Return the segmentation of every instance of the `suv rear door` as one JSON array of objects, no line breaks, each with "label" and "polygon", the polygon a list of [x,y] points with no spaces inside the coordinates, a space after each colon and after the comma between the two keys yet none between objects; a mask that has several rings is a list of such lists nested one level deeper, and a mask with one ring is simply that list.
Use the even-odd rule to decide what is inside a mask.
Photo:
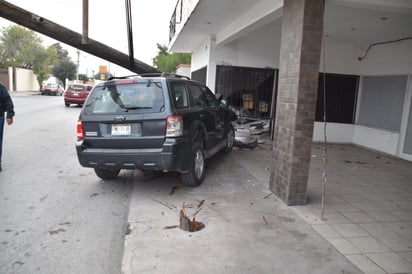
[{"label": "suv rear door", "polygon": [[189,85],[190,94],[192,99],[192,105],[193,109],[199,112],[200,118],[206,128],[208,136],[208,149],[212,146],[218,141],[217,139],[220,133],[218,132],[221,130],[218,126],[220,123],[220,118],[218,112],[218,105],[211,102],[210,103],[205,93],[205,87],[193,82],[190,82]]},{"label": "suv rear door", "polygon": [[207,149],[215,143],[215,117],[213,113],[209,111],[209,107],[206,99],[199,85],[192,83],[188,84],[188,80],[169,79],[170,90],[174,108],[177,114],[182,115],[185,135],[193,137],[194,132],[199,126],[200,122],[204,127],[208,136]]},{"label": "suv rear door", "polygon": [[81,117],[85,135],[85,142],[86,146],[94,148],[117,149],[161,149],[165,138],[166,118],[162,88],[162,84],[158,81],[144,79],[140,80],[129,80],[116,80],[107,82],[103,85],[96,86],[89,96],[84,107]]}]

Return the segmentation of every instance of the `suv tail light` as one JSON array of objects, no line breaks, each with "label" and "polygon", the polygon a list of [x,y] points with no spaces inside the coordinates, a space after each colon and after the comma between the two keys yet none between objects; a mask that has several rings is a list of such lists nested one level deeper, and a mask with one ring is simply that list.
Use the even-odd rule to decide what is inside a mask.
[{"label": "suv tail light", "polygon": [[83,139],[85,138],[83,124],[82,126],[82,122],[79,118],[78,120],[77,125],[77,138],[79,139]]},{"label": "suv tail light", "polygon": [[166,137],[178,137],[183,135],[183,117],[180,115],[176,115],[178,116],[169,116],[167,117],[166,126]]}]

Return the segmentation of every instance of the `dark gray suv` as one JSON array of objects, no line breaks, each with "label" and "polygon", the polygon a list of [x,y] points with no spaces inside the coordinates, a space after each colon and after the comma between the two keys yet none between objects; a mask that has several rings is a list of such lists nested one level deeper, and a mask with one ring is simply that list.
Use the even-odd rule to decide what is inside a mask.
[{"label": "dark gray suv", "polygon": [[191,186],[196,186],[202,183],[205,173],[205,160],[220,151],[225,152],[230,152],[233,146],[235,134],[233,124],[237,117],[235,113],[227,108],[224,100],[219,101],[213,93],[204,85],[188,78],[172,74],[158,73],[115,78],[97,85],[92,90],[83,106],[77,125],[77,153],[80,164],[84,167],[94,168],[96,175],[103,179],[113,179],[118,175],[121,169],[132,169],[162,171],[176,171],[180,173],[183,184]]}]

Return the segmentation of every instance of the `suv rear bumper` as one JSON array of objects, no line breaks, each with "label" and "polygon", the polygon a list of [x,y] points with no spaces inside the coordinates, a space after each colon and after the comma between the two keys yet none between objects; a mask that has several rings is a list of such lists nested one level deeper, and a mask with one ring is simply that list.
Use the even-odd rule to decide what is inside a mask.
[{"label": "suv rear bumper", "polygon": [[86,98],[77,97],[75,98],[72,97],[68,98],[70,97],[65,97],[64,100],[65,103],[76,104],[84,104],[84,103],[86,99]]},{"label": "suv rear bumper", "polygon": [[175,171],[182,172],[187,171],[186,151],[189,146],[184,139],[166,139],[166,140],[162,148],[150,149],[115,149],[93,148],[87,148],[82,140],[77,142],[76,147],[78,158],[82,167],[99,168],[124,169],[128,169],[132,170],[136,169],[145,170],[168,171]]}]

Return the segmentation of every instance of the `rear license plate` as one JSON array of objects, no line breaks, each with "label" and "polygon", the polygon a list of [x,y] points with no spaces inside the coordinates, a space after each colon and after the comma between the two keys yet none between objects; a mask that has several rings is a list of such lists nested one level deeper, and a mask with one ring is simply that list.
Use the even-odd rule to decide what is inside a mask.
[{"label": "rear license plate", "polygon": [[121,136],[126,136],[131,135],[131,125],[129,124],[113,124],[112,127],[111,133],[112,135]]}]

